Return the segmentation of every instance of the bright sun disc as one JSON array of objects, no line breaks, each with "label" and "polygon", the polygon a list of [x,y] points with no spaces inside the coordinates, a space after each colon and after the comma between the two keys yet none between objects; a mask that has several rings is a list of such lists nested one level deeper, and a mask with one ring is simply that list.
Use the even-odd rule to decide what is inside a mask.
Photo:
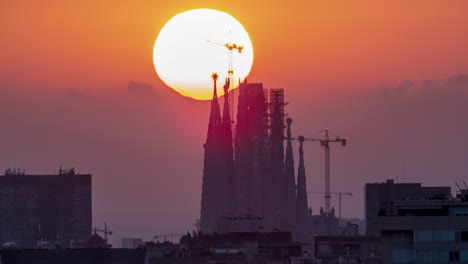
[{"label": "bright sun disc", "polygon": [[[234,49],[233,54],[234,84],[238,84],[237,78],[243,79],[249,74],[253,61],[253,47],[248,34],[240,22],[227,13],[210,9],[195,9],[178,14],[169,20],[161,30],[157,38],[154,46],[153,59],[156,71],[158,75],[166,85],[186,96],[201,100],[211,99],[213,86],[210,76],[214,72],[218,73],[222,82],[227,76],[229,62],[228,57],[228,48],[222,45],[231,42],[245,47],[240,54]],[[218,95],[223,95],[221,82],[218,86]]]}]

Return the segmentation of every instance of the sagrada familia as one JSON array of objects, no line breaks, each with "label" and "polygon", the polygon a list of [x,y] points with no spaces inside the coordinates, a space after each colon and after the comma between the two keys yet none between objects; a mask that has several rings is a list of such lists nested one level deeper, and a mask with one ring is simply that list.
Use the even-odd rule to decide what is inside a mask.
[{"label": "sagrada familia", "polygon": [[307,218],[311,213],[307,203],[306,181],[303,152],[303,138],[299,137],[299,162],[296,180],[295,173],[291,131],[292,119],[285,116],[284,89],[264,89],[261,83],[240,82],[237,110],[237,120],[234,128],[230,115],[229,94],[230,80],[226,78],[224,86],[224,102],[222,116],[216,88],[218,75],[212,74],[214,85],[206,142],[204,146],[204,163],[201,205],[200,229],[203,233],[288,231],[298,238],[305,229]]}]

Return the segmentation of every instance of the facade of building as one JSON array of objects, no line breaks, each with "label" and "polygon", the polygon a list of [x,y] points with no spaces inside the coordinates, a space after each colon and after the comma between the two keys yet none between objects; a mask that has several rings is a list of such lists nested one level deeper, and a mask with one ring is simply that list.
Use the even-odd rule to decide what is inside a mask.
[{"label": "facade of building", "polygon": [[[372,226],[368,226],[368,230],[374,230],[382,236],[383,263],[468,263],[468,190],[461,190],[457,197],[452,197],[449,187],[432,187],[432,191],[425,193],[426,197],[420,193],[407,194],[404,198],[393,200],[375,216]],[[439,195],[441,190],[445,192],[447,188],[449,195]]]},{"label": "facade of building", "polygon": [[378,183],[369,183],[365,185],[365,204],[366,226],[366,234],[372,236],[380,235],[379,230],[376,228],[379,220],[379,214],[384,214],[391,213],[392,203],[395,201],[409,198],[414,199],[424,199],[429,198],[451,196],[450,187],[422,187],[420,183],[395,183],[394,180],[387,180],[386,182]]},{"label": "facade of building", "polygon": [[[298,179],[300,193],[296,193],[296,185],[291,130],[292,119],[285,118],[284,107],[284,89],[278,89],[265,90],[261,83],[240,83],[235,130],[235,138],[233,138],[230,116],[230,108],[227,90],[230,86],[228,79],[224,86],[225,94],[222,117],[216,91],[216,82],[217,76],[214,76],[214,91],[209,120],[207,137],[205,146],[200,226],[200,230],[204,233],[241,231],[248,232],[270,232],[274,230],[287,231],[297,234],[297,226],[302,226],[308,213],[303,156],[302,151],[300,160],[303,167],[299,167]],[[301,212],[295,210],[299,205]],[[284,135],[287,126],[287,136]]]},{"label": "facade of building", "polygon": [[187,259],[194,263],[290,263],[291,258],[298,258],[302,256],[302,247],[301,243],[293,242],[290,232],[274,232],[270,233],[248,232],[236,232],[236,233],[201,235],[187,235],[182,237],[180,241],[181,247],[185,249],[183,255],[178,257],[182,263],[183,259]]},{"label": "facade of building", "polygon": [[8,170],[0,178],[0,244],[8,243],[23,248],[36,248],[38,241],[47,241],[66,248],[70,247],[75,243],[81,243],[87,240],[91,235],[92,216],[91,189],[91,175],[77,174],[72,170],[60,171],[58,175],[27,175],[23,172]]},{"label": "facade of building", "polygon": [[65,250],[61,249],[43,250],[39,249],[9,250],[4,249],[0,250],[0,263],[13,264],[49,264],[53,263],[68,264],[137,264],[146,264],[147,250],[143,248],[133,249],[122,249],[100,248],[87,248],[85,249],[69,249]]},{"label": "facade of building", "polygon": [[382,252],[381,237],[373,237],[352,235],[354,236],[315,236],[315,259],[317,263],[327,264],[328,263],[344,263],[348,264],[369,263],[382,263]]}]

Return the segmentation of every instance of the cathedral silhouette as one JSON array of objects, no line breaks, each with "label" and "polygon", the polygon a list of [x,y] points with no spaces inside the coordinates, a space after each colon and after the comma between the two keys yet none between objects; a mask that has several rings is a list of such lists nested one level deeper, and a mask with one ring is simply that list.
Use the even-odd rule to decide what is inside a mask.
[{"label": "cathedral silhouette", "polygon": [[[239,84],[238,92],[237,119],[234,128],[230,115],[229,95],[230,79],[225,79],[223,115],[221,114],[216,87],[218,76],[215,72],[212,77],[214,83],[206,142],[204,146],[204,163],[201,206],[200,231],[204,233],[257,232],[287,231],[297,237],[305,230],[308,214],[306,183],[302,143],[300,139],[298,175],[296,184],[291,129],[292,119],[286,116],[284,111],[285,105],[283,89],[264,89],[262,83],[249,83],[245,80]],[[236,135],[233,140],[233,129]]]}]

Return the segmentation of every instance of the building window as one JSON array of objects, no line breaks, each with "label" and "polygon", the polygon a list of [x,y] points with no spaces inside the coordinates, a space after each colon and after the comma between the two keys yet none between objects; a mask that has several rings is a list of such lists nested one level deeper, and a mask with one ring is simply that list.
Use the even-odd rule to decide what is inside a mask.
[{"label": "building window", "polygon": [[443,262],[447,262],[448,258],[449,258],[448,253],[447,251],[439,250],[419,250],[415,252],[416,263],[428,263],[439,262],[437,263]]},{"label": "building window", "polygon": [[468,231],[460,231],[460,241],[468,241]]},{"label": "building window", "polygon": [[454,241],[455,239],[456,232],[453,230],[415,230],[414,233],[414,242],[419,243],[426,243],[441,242],[445,242]]},{"label": "building window", "polygon": [[456,262],[460,261],[460,252],[458,251],[449,251],[449,261],[452,262]]},{"label": "building window", "polygon": [[408,263],[413,262],[413,251],[411,250],[392,250],[392,263]]},{"label": "building window", "polygon": [[468,262],[468,250],[460,250],[460,261],[467,262]]}]

